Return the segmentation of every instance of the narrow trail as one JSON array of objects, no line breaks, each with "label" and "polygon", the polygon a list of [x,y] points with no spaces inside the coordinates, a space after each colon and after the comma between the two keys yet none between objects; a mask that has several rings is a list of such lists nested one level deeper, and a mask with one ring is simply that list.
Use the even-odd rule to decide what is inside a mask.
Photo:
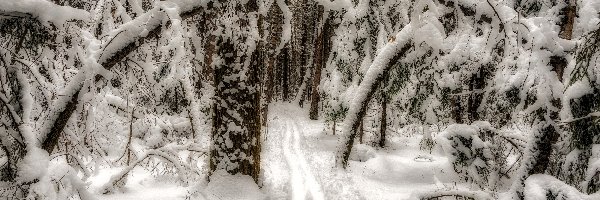
[{"label": "narrow trail", "polygon": [[325,127],[323,122],[308,119],[308,112],[297,106],[297,104],[283,103],[271,105],[268,123],[268,132],[265,136],[262,159],[263,159],[264,181],[263,190],[270,194],[272,199],[289,199],[300,200],[311,199],[315,200],[330,199],[346,199],[351,200],[362,199],[349,174],[335,167],[335,151],[338,137],[325,134]]},{"label": "narrow trail", "polygon": [[301,142],[304,136],[299,130],[298,125],[294,120],[292,116],[282,117],[282,122],[285,122],[285,132],[281,133],[285,136],[284,140],[281,144],[286,161],[290,171],[291,180],[290,181],[292,193],[292,199],[299,200],[307,199],[320,200],[324,199],[324,195],[320,185],[313,174],[305,157],[301,147]]}]

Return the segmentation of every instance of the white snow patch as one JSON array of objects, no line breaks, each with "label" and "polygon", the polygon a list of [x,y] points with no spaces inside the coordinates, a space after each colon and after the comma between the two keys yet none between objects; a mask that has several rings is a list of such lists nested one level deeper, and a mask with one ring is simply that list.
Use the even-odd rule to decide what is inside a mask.
[{"label": "white snow patch", "polygon": [[211,180],[203,192],[205,197],[210,200],[232,199],[243,200],[251,200],[266,199],[265,195],[258,187],[254,181],[250,176],[244,175],[230,175],[225,172],[221,171],[217,171],[211,176]]}]

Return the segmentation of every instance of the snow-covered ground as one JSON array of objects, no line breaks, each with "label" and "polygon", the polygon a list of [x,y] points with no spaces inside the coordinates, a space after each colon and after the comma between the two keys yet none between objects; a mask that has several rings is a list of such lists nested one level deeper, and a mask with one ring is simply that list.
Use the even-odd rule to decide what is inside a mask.
[{"label": "snow-covered ground", "polygon": [[[156,177],[146,169],[138,167],[129,176],[124,189],[114,194],[99,195],[99,199],[186,199],[197,190],[201,195],[194,195],[192,199],[238,199],[242,198],[293,199],[411,199],[411,195],[424,191],[453,188],[458,187],[451,181],[456,179],[447,158],[419,150],[420,134],[411,133],[393,134],[389,138],[388,148],[378,149],[365,145],[357,145],[361,155],[354,155],[355,160],[351,161],[347,170],[343,170],[335,166],[335,154],[341,137],[332,135],[329,127],[322,121],[309,120],[307,112],[294,104],[280,103],[271,106],[267,133],[263,144],[262,165],[263,172],[262,188],[258,189],[250,177],[215,175],[210,184],[201,183],[185,186],[167,178]],[[91,182],[90,189],[95,192],[113,175],[121,169],[103,169],[87,180]],[[363,161],[356,161],[359,157]]]}]

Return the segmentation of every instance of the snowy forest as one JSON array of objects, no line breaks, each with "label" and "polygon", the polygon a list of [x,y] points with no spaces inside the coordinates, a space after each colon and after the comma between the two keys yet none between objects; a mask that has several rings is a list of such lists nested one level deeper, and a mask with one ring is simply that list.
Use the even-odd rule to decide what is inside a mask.
[{"label": "snowy forest", "polygon": [[0,199],[62,200],[149,199],[214,200],[221,199],[252,199],[485,200],[600,200],[600,0],[0,0]]}]

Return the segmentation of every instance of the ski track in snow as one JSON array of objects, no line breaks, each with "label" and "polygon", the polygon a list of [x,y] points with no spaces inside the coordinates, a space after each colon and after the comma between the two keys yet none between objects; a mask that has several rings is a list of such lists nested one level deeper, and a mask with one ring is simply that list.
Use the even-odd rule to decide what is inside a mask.
[{"label": "ski track in snow", "polygon": [[298,124],[294,122],[293,116],[286,116],[285,121],[286,131],[281,134],[285,135],[284,141],[281,143],[284,155],[288,166],[290,170],[291,180],[290,182],[292,190],[292,199],[298,200],[307,199],[307,194],[310,194],[311,199],[316,200],[321,200],[325,198],[321,188],[321,185],[317,182],[315,177],[310,169],[301,147],[300,143],[302,135],[298,128]]}]

